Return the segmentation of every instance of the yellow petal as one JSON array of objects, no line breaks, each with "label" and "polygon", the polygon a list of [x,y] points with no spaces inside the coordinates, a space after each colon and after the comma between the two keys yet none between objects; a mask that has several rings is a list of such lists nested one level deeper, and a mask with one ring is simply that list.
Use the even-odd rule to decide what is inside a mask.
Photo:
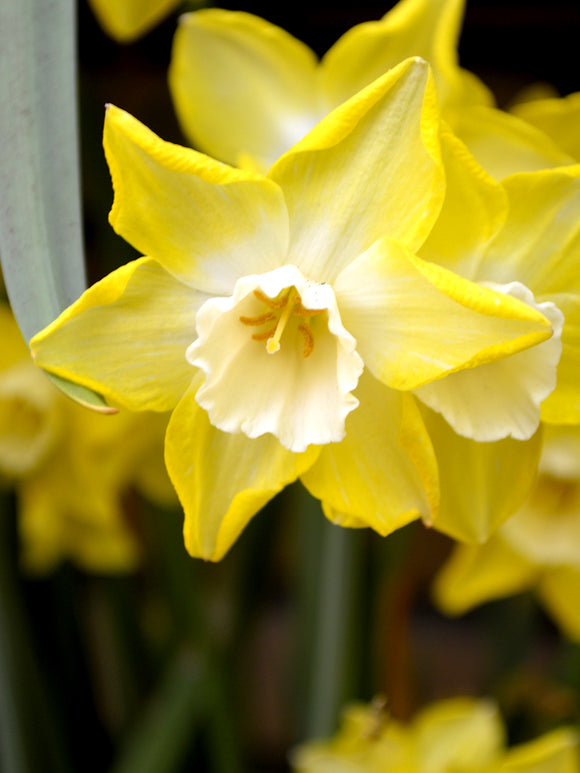
[{"label": "yellow petal", "polygon": [[578,757],[579,749],[579,739],[577,731],[571,728],[560,728],[544,735],[532,741],[509,750],[501,763],[491,769],[491,773],[578,773],[579,767]]},{"label": "yellow petal", "polygon": [[460,110],[446,116],[455,132],[489,174],[500,180],[513,173],[540,170],[573,163],[574,159],[557,146],[550,138],[534,127],[513,115],[496,109],[484,107],[473,107]]},{"label": "yellow petal", "polygon": [[493,104],[493,96],[475,76],[460,69],[457,64],[457,49],[460,26],[464,8],[464,0],[402,0],[379,21],[369,22],[355,26],[339,39],[323,58],[321,69],[322,88],[331,106],[338,104],[351,96],[388,70],[410,56],[420,56],[431,64],[440,102],[444,108],[449,104]]},{"label": "yellow petal", "polygon": [[545,571],[539,584],[538,591],[541,600],[566,636],[576,641],[580,641],[580,567],[560,566]]},{"label": "yellow petal", "polygon": [[313,463],[318,451],[310,447],[304,454],[294,454],[281,446],[277,439],[270,434],[251,440],[244,435],[223,433],[210,424],[206,412],[195,403],[195,385],[186,394],[172,414],[166,437],[166,462],[169,473],[185,512],[184,536],[187,550],[194,556],[216,561],[222,558],[255,513],[285,486],[293,481]]},{"label": "yellow petal", "polygon": [[169,80],[177,115],[185,132],[192,144],[210,155],[234,165],[247,164],[250,159],[264,171],[284,152],[307,133],[323,115],[318,97],[317,58],[309,48],[278,27],[248,13],[226,11],[219,9],[205,9],[182,16],[174,40]]},{"label": "yellow petal", "polygon": [[198,309],[207,297],[176,280],[154,261],[143,258],[132,262],[112,273],[89,289],[53,323],[34,337],[30,343],[36,363],[47,371],[98,391],[108,399],[131,409],[165,411],[173,408],[189,385],[196,372],[185,360],[185,351],[195,337],[195,318]]},{"label": "yellow petal", "polygon": [[7,304],[0,302],[0,335],[2,343],[0,350],[0,371],[11,367],[19,362],[29,360],[29,352],[25,342],[21,334],[15,318],[10,308]]},{"label": "yellow petal", "polygon": [[537,469],[541,447],[541,432],[537,432],[529,441],[519,441],[509,438],[492,443],[479,443],[457,435],[441,417],[424,407],[422,411],[429,434],[432,440],[439,466],[441,497],[439,514],[433,527],[461,541],[472,543],[484,542],[495,529],[522,506],[532,487]]},{"label": "yellow petal", "polygon": [[281,192],[275,184],[259,176],[231,168],[192,150],[165,142],[124,111],[109,105],[105,116],[104,145],[116,195],[109,218],[115,230],[141,252],[155,259],[179,279],[199,289],[217,294],[228,294],[240,276],[267,271],[280,265],[287,254],[287,216]]},{"label": "yellow petal", "polygon": [[445,269],[417,258],[400,244],[385,239],[380,241],[345,269],[334,284],[341,314],[345,326],[357,340],[358,351],[375,376],[389,386],[399,389],[413,389],[436,378],[464,367],[474,367],[514,353],[549,338],[551,331],[548,320],[529,306],[508,296],[474,284]]},{"label": "yellow petal", "polygon": [[305,138],[279,159],[268,174],[282,186],[290,217],[290,260],[313,280],[332,282],[344,267],[383,235],[398,237],[411,248],[419,246],[425,238],[437,215],[444,193],[438,141],[438,112],[432,82],[427,65],[421,60],[407,60],[365,89],[329,115]]},{"label": "yellow petal", "polygon": [[534,586],[540,574],[539,568],[525,558],[518,552],[512,548],[498,535],[493,535],[484,545],[460,545],[456,547],[451,556],[437,576],[432,589],[433,597],[437,606],[448,615],[460,615],[485,602],[518,593]]},{"label": "yellow petal", "polygon": [[578,270],[578,257],[580,250],[580,164],[561,170],[547,170],[529,174],[517,174],[504,181],[504,187],[508,197],[509,214],[504,226],[497,234],[486,249],[478,280],[492,281],[500,283],[515,281],[523,282],[537,297],[544,296],[549,301],[554,293],[580,293],[580,278]]},{"label": "yellow petal", "polygon": [[538,428],[540,420],[540,406],[543,400],[553,392],[557,384],[556,372],[562,349],[561,334],[564,317],[560,310],[550,302],[538,304],[529,290],[517,281],[506,285],[492,285],[495,289],[520,299],[545,315],[551,324],[552,334],[546,341],[510,356],[472,368],[455,372],[442,379],[421,386],[415,392],[422,402],[441,414],[457,433],[477,441],[491,442],[510,436],[520,440],[528,440]]},{"label": "yellow petal", "polygon": [[562,353],[557,372],[557,385],[554,391],[541,405],[541,417],[543,421],[556,424],[580,424],[580,382],[578,378],[580,371],[580,296],[562,293],[550,295],[564,315],[565,320],[562,332]]},{"label": "yellow petal", "polygon": [[361,404],[348,418],[346,423],[347,437],[341,442],[328,445],[322,448],[319,458],[309,470],[301,476],[302,482],[314,496],[322,500],[327,518],[346,526],[369,526],[384,536],[420,516],[429,522],[435,513],[438,501],[437,470],[431,446],[419,414],[411,396],[389,389],[365,372],[355,393]]},{"label": "yellow petal", "polygon": [[507,196],[503,186],[486,173],[461,141],[444,125],[441,130],[442,154],[446,177],[446,192],[442,209],[433,229],[419,252],[419,256],[459,273],[463,277],[474,280],[479,278],[481,263],[485,245],[504,223],[508,208]]},{"label": "yellow petal", "polygon": [[113,38],[120,42],[129,42],[139,37],[147,32],[165,17],[170,12],[181,4],[181,0],[89,0],[93,10],[99,21],[107,33]]},{"label": "yellow petal", "polygon": [[555,143],[576,160],[580,162],[580,134],[577,129],[580,122],[580,91],[561,98],[538,99],[519,104],[512,109],[513,113],[539,129],[551,138]]},{"label": "yellow petal", "polygon": [[417,770],[426,771],[430,773],[449,773],[453,771],[480,771],[495,762],[500,755],[504,744],[504,729],[497,707],[490,701],[476,700],[468,698],[453,698],[432,704],[419,713],[412,727],[412,739],[418,761]]}]

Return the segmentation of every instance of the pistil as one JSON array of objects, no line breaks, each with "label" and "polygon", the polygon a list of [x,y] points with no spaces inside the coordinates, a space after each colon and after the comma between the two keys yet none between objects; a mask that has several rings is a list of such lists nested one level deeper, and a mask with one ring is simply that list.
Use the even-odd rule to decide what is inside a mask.
[{"label": "pistil", "polygon": [[273,335],[267,340],[266,349],[269,354],[272,354],[280,350],[280,340],[288,321],[292,315],[295,304],[297,300],[298,294],[295,288],[292,286],[286,298],[286,302],[284,306]]}]

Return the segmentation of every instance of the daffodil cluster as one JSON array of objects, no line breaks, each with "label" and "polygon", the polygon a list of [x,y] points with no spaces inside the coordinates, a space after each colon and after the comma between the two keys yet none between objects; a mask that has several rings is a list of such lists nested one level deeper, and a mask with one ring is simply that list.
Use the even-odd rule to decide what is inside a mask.
[{"label": "daffodil cluster", "polygon": [[408,725],[392,719],[376,702],[370,705],[356,704],[345,709],[340,730],[329,740],[308,742],[294,751],[291,760],[295,773],[407,773],[557,773],[578,773],[579,768],[577,733],[569,727],[553,731],[527,743],[507,748],[504,728],[497,707],[489,701],[458,698],[437,702],[424,709]]},{"label": "daffodil cluster", "polygon": [[0,480],[4,486],[16,487],[22,563],[27,572],[43,574],[53,569],[63,560],[69,560],[86,571],[106,573],[134,571],[140,560],[140,544],[124,516],[122,496],[132,483],[158,500],[167,501],[169,487],[158,459],[163,431],[163,416],[145,417],[127,413],[106,417],[87,410],[64,397],[42,372],[34,366],[11,312],[6,305],[0,305],[0,328],[2,335],[2,349],[0,353]]},{"label": "daffodil cluster", "polygon": [[311,51],[286,33],[249,14],[210,10],[184,16],[176,37],[170,80],[178,114],[193,143],[211,155],[167,143],[118,107],[107,108],[104,143],[116,195],[110,217],[113,228],[144,256],[101,280],[30,343],[38,366],[101,393],[111,404],[134,410],[172,411],[165,444],[166,465],[185,511],[185,543],[192,555],[219,560],[260,507],[297,477],[322,503],[327,518],[348,527],[370,526],[384,536],[417,517],[464,541],[481,541],[519,508],[531,487],[541,447],[540,422],[576,424],[580,421],[580,386],[575,375],[580,352],[579,202],[580,166],[539,129],[495,108],[488,91],[474,76],[458,67],[455,46],[463,6],[458,0],[404,0],[381,20],[351,29],[318,63]]}]

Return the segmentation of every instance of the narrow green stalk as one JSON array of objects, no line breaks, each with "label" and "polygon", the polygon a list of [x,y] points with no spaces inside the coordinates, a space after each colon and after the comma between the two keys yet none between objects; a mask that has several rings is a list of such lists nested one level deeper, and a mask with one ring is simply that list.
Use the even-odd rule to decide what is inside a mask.
[{"label": "narrow green stalk", "polygon": [[357,642],[357,632],[362,622],[358,617],[359,580],[363,534],[357,531],[335,526],[324,518],[317,503],[310,498],[310,504],[303,502],[304,514],[302,577],[302,605],[298,612],[304,626],[302,653],[300,669],[305,671],[306,685],[299,699],[301,710],[301,737],[311,738],[328,736],[335,731],[340,711],[345,701],[355,696],[361,670],[353,651]]}]

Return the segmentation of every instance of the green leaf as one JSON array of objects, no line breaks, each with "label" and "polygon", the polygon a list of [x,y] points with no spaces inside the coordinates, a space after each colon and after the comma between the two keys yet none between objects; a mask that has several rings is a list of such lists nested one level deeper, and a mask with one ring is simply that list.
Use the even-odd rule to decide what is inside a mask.
[{"label": "green leaf", "polygon": [[[83,292],[86,286],[81,224],[77,117],[75,7],[74,0],[2,0],[0,8],[0,156],[0,257],[7,291],[16,319],[26,340],[48,324]],[[65,390],[73,398],[98,409],[105,403],[102,397],[71,384]]]}]

